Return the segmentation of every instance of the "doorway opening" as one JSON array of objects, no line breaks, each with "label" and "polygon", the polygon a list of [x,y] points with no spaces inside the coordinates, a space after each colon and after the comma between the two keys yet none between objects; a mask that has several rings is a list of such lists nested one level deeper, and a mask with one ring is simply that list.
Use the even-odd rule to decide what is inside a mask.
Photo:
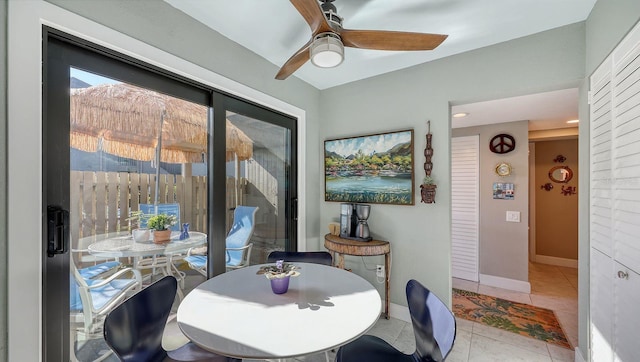
[{"label": "doorway opening", "polygon": [[[478,218],[478,280],[468,280],[454,274],[454,287],[524,302],[556,310],[573,345],[577,345],[577,315],[566,307],[577,311],[577,213],[577,182],[578,170],[577,143],[578,129],[576,123],[566,123],[578,119],[578,89],[567,89],[556,91],[476,103],[453,105],[451,114],[467,113],[466,117],[452,118],[452,137],[479,135],[479,207],[483,211]],[[540,192],[564,205],[563,215],[555,218],[562,224],[559,233],[539,233],[536,243],[536,228],[549,229],[548,220],[536,216],[543,212],[546,217],[553,212],[544,211],[540,203]],[[491,139],[500,133],[515,136],[516,150],[502,154],[490,152],[488,145]],[[567,180],[558,175],[559,183],[549,178],[549,173],[556,166],[555,170],[570,168],[573,179]],[[513,191],[513,198],[501,198],[494,192],[496,184],[509,186]],[[511,171],[506,175],[498,172],[498,166],[508,164]],[[575,145],[575,153],[556,148]],[[560,250],[545,248],[549,245],[562,246]],[[551,191],[545,191],[545,183],[552,183]],[[542,159],[548,163],[536,166]],[[454,241],[452,257],[456,258]],[[566,217],[569,211],[576,217]]]}]

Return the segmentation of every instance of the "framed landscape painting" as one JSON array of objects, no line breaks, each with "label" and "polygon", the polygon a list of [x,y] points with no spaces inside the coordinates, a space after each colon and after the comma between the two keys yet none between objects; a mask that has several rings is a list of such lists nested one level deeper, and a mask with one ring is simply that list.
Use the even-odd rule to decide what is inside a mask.
[{"label": "framed landscape painting", "polygon": [[325,193],[325,201],[409,205],[414,205],[413,138],[413,130],[400,131],[355,137],[330,140],[324,141]]}]

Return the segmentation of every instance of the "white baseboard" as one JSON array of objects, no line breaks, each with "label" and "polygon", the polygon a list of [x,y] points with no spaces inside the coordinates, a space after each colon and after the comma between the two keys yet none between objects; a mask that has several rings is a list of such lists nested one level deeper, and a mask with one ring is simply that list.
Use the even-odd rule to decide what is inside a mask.
[{"label": "white baseboard", "polygon": [[539,255],[535,254],[535,262],[545,264],[552,265],[561,266],[565,267],[578,268],[578,260],[574,259],[562,258],[550,256],[543,255]]},{"label": "white baseboard", "polygon": [[527,293],[531,293],[531,286],[529,282],[489,275],[484,274],[480,274],[480,284],[507,289],[520,292]]},{"label": "white baseboard", "polygon": [[[410,313],[408,307],[399,305],[392,303],[390,303],[389,312],[390,316],[393,318],[405,321],[406,322],[411,323],[411,318]],[[384,299],[383,302],[383,307],[382,307],[384,310]]]},{"label": "white baseboard", "polygon": [[586,362],[586,360],[582,355],[580,350],[577,346],[575,349],[575,357],[574,361],[577,362]]}]

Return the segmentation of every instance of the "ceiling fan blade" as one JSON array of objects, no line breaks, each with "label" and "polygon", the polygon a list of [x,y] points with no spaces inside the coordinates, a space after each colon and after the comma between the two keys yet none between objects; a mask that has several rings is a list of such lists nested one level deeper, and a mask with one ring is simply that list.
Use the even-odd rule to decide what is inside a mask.
[{"label": "ceiling fan blade", "polygon": [[314,35],[320,32],[328,32],[333,31],[331,27],[328,23],[317,0],[290,0],[294,6],[307,22],[310,26],[311,30]]},{"label": "ceiling fan blade", "polygon": [[291,57],[287,61],[281,68],[274,79],[284,80],[298,69],[307,62],[310,58],[309,48],[313,40],[310,40]]},{"label": "ceiling fan blade", "polygon": [[424,50],[430,50],[434,49],[442,43],[447,37],[447,35],[392,31],[372,30],[355,30],[343,29],[340,34],[344,46],[357,48],[381,50],[401,51]]}]

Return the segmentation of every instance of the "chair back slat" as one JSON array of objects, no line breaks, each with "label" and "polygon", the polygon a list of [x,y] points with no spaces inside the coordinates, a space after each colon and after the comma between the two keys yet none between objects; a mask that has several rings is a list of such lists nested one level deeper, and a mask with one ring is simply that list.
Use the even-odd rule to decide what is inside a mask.
[{"label": "chair back slat", "polygon": [[443,361],[451,350],[453,346],[456,328],[454,315],[442,301],[434,294],[415,280],[411,280],[407,283],[406,290],[406,294],[416,342],[416,353],[421,361]]},{"label": "chair back slat", "polygon": [[269,254],[267,258],[267,262],[274,262],[278,260],[283,260],[286,262],[304,262],[327,265],[331,266],[333,261],[330,253],[325,251],[299,252],[274,251]]},{"label": "chair back slat", "polygon": [[165,327],[177,290],[177,280],[172,276],[166,276],[142,290],[125,301],[108,314],[104,323],[104,337],[106,342],[120,359],[124,361],[160,361],[166,357],[166,353],[162,346],[162,338]]}]

